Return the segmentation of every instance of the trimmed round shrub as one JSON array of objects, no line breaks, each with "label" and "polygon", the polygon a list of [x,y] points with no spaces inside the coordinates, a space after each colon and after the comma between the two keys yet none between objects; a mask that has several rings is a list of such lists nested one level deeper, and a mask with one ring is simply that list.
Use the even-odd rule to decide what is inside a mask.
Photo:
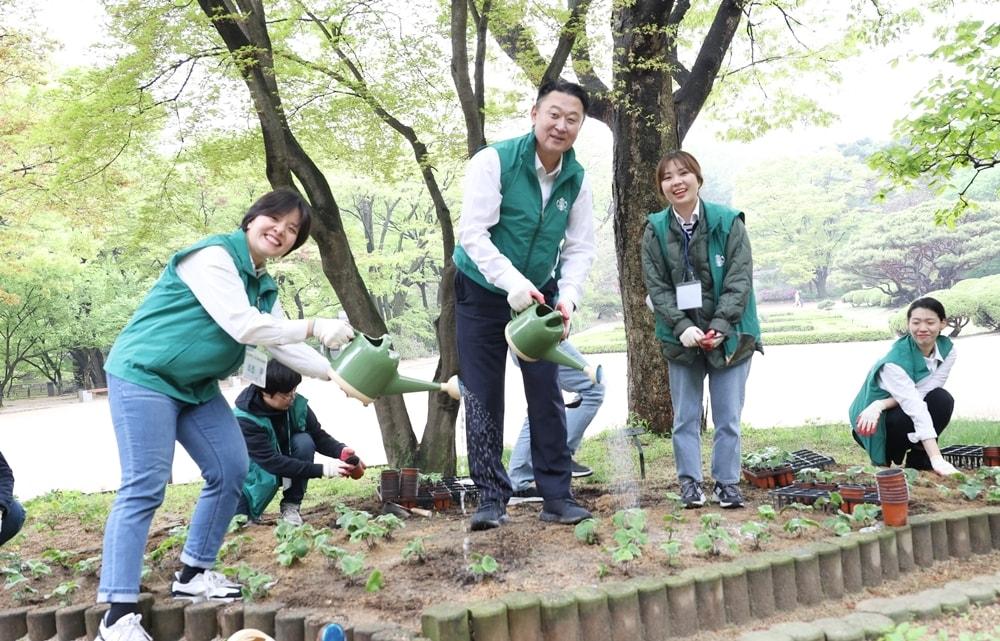
[{"label": "trimmed round shrub", "polygon": [[866,288],[849,291],[842,296],[843,301],[855,307],[865,306],[870,307],[888,307],[891,303],[891,297],[880,290],[876,288]]}]

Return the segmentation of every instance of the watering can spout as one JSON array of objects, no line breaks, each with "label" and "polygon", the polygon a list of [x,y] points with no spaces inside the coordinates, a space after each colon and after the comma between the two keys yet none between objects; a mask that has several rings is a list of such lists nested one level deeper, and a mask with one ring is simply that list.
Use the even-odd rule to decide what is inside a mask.
[{"label": "watering can spout", "polygon": [[452,398],[457,400],[460,398],[460,394],[457,376],[453,376],[443,383],[434,381],[425,381],[401,375],[397,375],[394,379],[389,382],[383,393],[387,395],[408,393],[421,391],[438,392],[438,391],[446,393]]},{"label": "watering can spout", "polygon": [[552,362],[579,370],[586,374],[593,384],[597,384],[602,383],[603,373],[601,365],[593,366],[588,364],[587,362],[564,350],[558,344],[547,351],[540,359]]},{"label": "watering can spout", "polygon": [[562,349],[560,343],[563,337],[564,325],[561,313],[546,305],[536,303],[517,315],[505,326],[505,338],[512,351],[523,360],[529,362],[544,360],[581,370],[596,384],[601,382],[602,371],[600,366],[593,367],[581,358]]}]

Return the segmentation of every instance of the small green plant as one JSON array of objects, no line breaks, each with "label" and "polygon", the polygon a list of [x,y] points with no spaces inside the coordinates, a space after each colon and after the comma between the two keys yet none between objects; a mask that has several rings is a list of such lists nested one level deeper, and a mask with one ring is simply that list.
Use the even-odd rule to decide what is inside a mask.
[{"label": "small green plant", "polygon": [[22,568],[30,573],[32,577],[37,578],[50,575],[52,571],[50,566],[42,561],[28,559],[23,562]]},{"label": "small green plant", "polygon": [[903,468],[903,474],[906,480],[908,486],[913,486],[916,482],[919,477],[919,471],[913,468]]},{"label": "small green plant", "polygon": [[814,527],[819,527],[819,524],[815,520],[804,517],[794,517],[785,522],[783,529],[794,537],[798,537],[808,529]]},{"label": "small green plant", "polygon": [[179,525],[169,530],[169,533],[149,555],[150,561],[155,564],[159,564],[166,555],[171,551],[182,547],[186,541],[188,533],[188,526],[184,525]]},{"label": "small green plant", "polygon": [[988,490],[985,497],[985,501],[989,504],[1000,504],[1000,486],[996,487],[993,487]]},{"label": "small green plant", "polygon": [[314,528],[308,524],[297,526],[282,520],[275,529],[275,535],[279,542],[274,551],[280,564],[285,567],[289,567],[297,561],[302,559],[309,553],[313,546],[313,542],[316,532]]},{"label": "small green plant", "polygon": [[598,521],[593,518],[588,518],[577,524],[574,529],[574,535],[577,540],[589,545],[596,545],[599,541],[599,535],[597,531]]},{"label": "small green plant", "polygon": [[245,534],[239,534],[226,540],[220,548],[218,555],[219,560],[227,559],[231,558],[235,559],[239,558],[240,554],[244,545],[250,541],[250,536]]},{"label": "small green plant", "polygon": [[74,563],[72,568],[74,573],[80,576],[88,576],[96,574],[100,567],[101,559],[101,555],[94,556],[85,558]]},{"label": "small green plant", "polygon": [[356,584],[360,575],[364,568],[365,559],[363,554],[345,554],[341,555],[337,562],[337,567],[341,573],[345,576],[349,585]]},{"label": "small green plant", "polygon": [[608,576],[611,572],[611,568],[607,564],[603,563],[599,563],[597,571],[598,578],[602,579]]},{"label": "small green plant", "polygon": [[757,550],[761,549],[762,544],[769,540],[771,536],[766,523],[755,521],[747,521],[740,528],[740,534],[751,541],[753,545],[753,549]]},{"label": "small green plant", "polygon": [[53,598],[63,605],[67,605],[71,603],[73,594],[79,589],[79,583],[75,580],[70,580],[61,583],[48,594],[43,597],[48,600]]},{"label": "small green plant", "polygon": [[876,521],[880,510],[878,506],[871,504],[860,504],[855,506],[852,511],[851,518],[853,522],[864,527],[872,526]]},{"label": "small green plant", "polygon": [[965,477],[962,483],[958,485],[957,489],[967,500],[972,501],[978,498],[980,494],[982,494],[985,488],[984,484],[979,478],[973,477]]},{"label": "small green plant", "polygon": [[791,453],[773,446],[769,446],[759,450],[753,451],[743,455],[742,462],[745,467],[752,469],[769,469],[778,468],[787,465],[791,460]]},{"label": "small green plant", "polygon": [[73,554],[67,551],[55,548],[48,548],[41,555],[42,559],[56,565],[69,569],[72,565],[71,559]]},{"label": "small green plant", "polygon": [[926,637],[928,632],[927,627],[904,622],[897,625],[891,630],[881,637],[881,641],[920,641]]},{"label": "small green plant", "polygon": [[758,507],[758,514],[763,520],[773,522],[776,518],[777,514],[773,506],[769,504],[763,504]]},{"label": "small green plant", "polygon": [[443,479],[443,474],[439,472],[432,472],[428,473],[420,473],[418,477],[421,485],[435,485],[441,483]]},{"label": "small green plant", "polygon": [[416,537],[407,543],[402,552],[402,557],[405,561],[419,563],[423,563],[426,557],[426,553],[422,537]]},{"label": "small green plant", "polygon": [[648,541],[648,536],[645,531],[646,527],[646,513],[640,508],[630,508],[625,510],[618,511],[612,518],[612,522],[617,528],[613,535],[613,539],[616,545],[609,549],[613,562],[618,564],[627,575],[629,563],[642,556],[642,548]]},{"label": "small green plant", "polygon": [[235,567],[228,566],[220,569],[226,576],[242,585],[242,597],[245,602],[251,602],[265,598],[276,582],[272,577],[251,567],[244,562]]},{"label": "small green plant", "polygon": [[376,568],[371,571],[366,582],[365,590],[370,593],[374,593],[380,591],[384,584],[384,577],[382,571]]},{"label": "small green plant", "polygon": [[836,515],[827,519],[823,523],[823,527],[832,531],[838,536],[848,536],[852,531],[851,520],[850,516],[842,512],[841,512]]},{"label": "small green plant", "polygon": [[802,483],[814,483],[816,480],[816,474],[820,471],[819,468],[811,467],[806,467],[796,471],[795,476],[796,480]]},{"label": "small green plant", "polygon": [[468,569],[474,579],[478,581],[496,574],[500,568],[498,563],[495,558],[487,554],[475,553],[475,552],[470,555],[471,560]]},{"label": "small green plant", "polygon": [[4,589],[12,592],[12,597],[14,601],[21,604],[34,602],[38,600],[38,591],[30,585],[30,579],[18,571],[13,571],[7,570],[7,578],[4,585]]},{"label": "small green plant", "polygon": [[237,514],[232,519],[227,529],[227,534],[232,534],[245,527],[249,520],[248,516],[244,514]]},{"label": "small green plant", "polygon": [[734,552],[739,548],[738,544],[723,526],[723,520],[720,514],[710,513],[701,516],[701,531],[694,538],[692,542],[696,550],[701,554],[708,556],[719,556],[725,547]]},{"label": "small green plant", "polygon": [[667,555],[667,561],[669,565],[675,565],[680,555],[681,549],[681,542],[673,538],[676,532],[678,524],[685,522],[682,513],[684,506],[680,495],[671,492],[666,495],[671,502],[671,512],[664,515],[664,529],[667,534],[667,541],[661,543],[659,547]]}]

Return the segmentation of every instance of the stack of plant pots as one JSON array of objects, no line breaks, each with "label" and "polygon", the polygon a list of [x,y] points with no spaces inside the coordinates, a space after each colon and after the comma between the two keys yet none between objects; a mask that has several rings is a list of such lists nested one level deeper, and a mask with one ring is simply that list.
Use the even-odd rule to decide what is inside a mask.
[{"label": "stack of plant pots", "polygon": [[399,470],[391,468],[381,471],[379,493],[383,502],[395,502],[399,499],[400,485],[400,477]]},{"label": "stack of plant pots", "polygon": [[983,446],[983,466],[994,467],[1000,466],[1000,446]]},{"label": "stack of plant pots", "polygon": [[899,527],[907,524],[909,496],[906,479],[901,468],[891,468],[879,471],[875,474],[884,521],[887,526]]},{"label": "stack of plant pots", "polygon": [[847,514],[852,514],[854,507],[865,502],[865,496],[866,490],[865,486],[858,484],[843,484],[838,487],[838,491],[843,501],[840,507],[841,511]]},{"label": "stack of plant pots", "polygon": [[419,468],[408,467],[400,469],[400,504],[408,508],[416,507],[419,487]]}]

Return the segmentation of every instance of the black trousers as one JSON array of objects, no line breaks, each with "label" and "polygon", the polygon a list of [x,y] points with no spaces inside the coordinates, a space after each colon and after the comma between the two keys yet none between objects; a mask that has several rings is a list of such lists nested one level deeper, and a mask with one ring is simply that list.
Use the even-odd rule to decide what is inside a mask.
[{"label": "black trousers", "polygon": [[[458,271],[455,279],[457,347],[465,408],[466,434],[471,477],[478,487],[480,504],[494,503],[504,505],[513,494],[510,480],[502,463],[505,371],[509,349],[504,337],[504,328],[511,318],[511,310],[504,295],[489,291]],[[558,364],[542,361],[531,363],[521,360],[520,367],[527,403],[531,442],[531,453],[536,487],[545,499],[570,498],[571,454],[566,442],[566,424],[564,403],[558,383]],[[540,289],[550,304],[556,292],[555,280]]]},{"label": "black trousers", "polygon": [[[896,464],[901,464],[905,458],[907,467],[923,470],[932,469],[928,457],[921,443],[912,443],[907,436],[915,430],[912,419],[900,408],[896,407],[885,413],[885,425],[887,434],[886,447],[887,459]],[[939,436],[950,422],[954,406],[954,400],[951,394],[942,387],[930,391],[924,398],[936,432]]]}]

